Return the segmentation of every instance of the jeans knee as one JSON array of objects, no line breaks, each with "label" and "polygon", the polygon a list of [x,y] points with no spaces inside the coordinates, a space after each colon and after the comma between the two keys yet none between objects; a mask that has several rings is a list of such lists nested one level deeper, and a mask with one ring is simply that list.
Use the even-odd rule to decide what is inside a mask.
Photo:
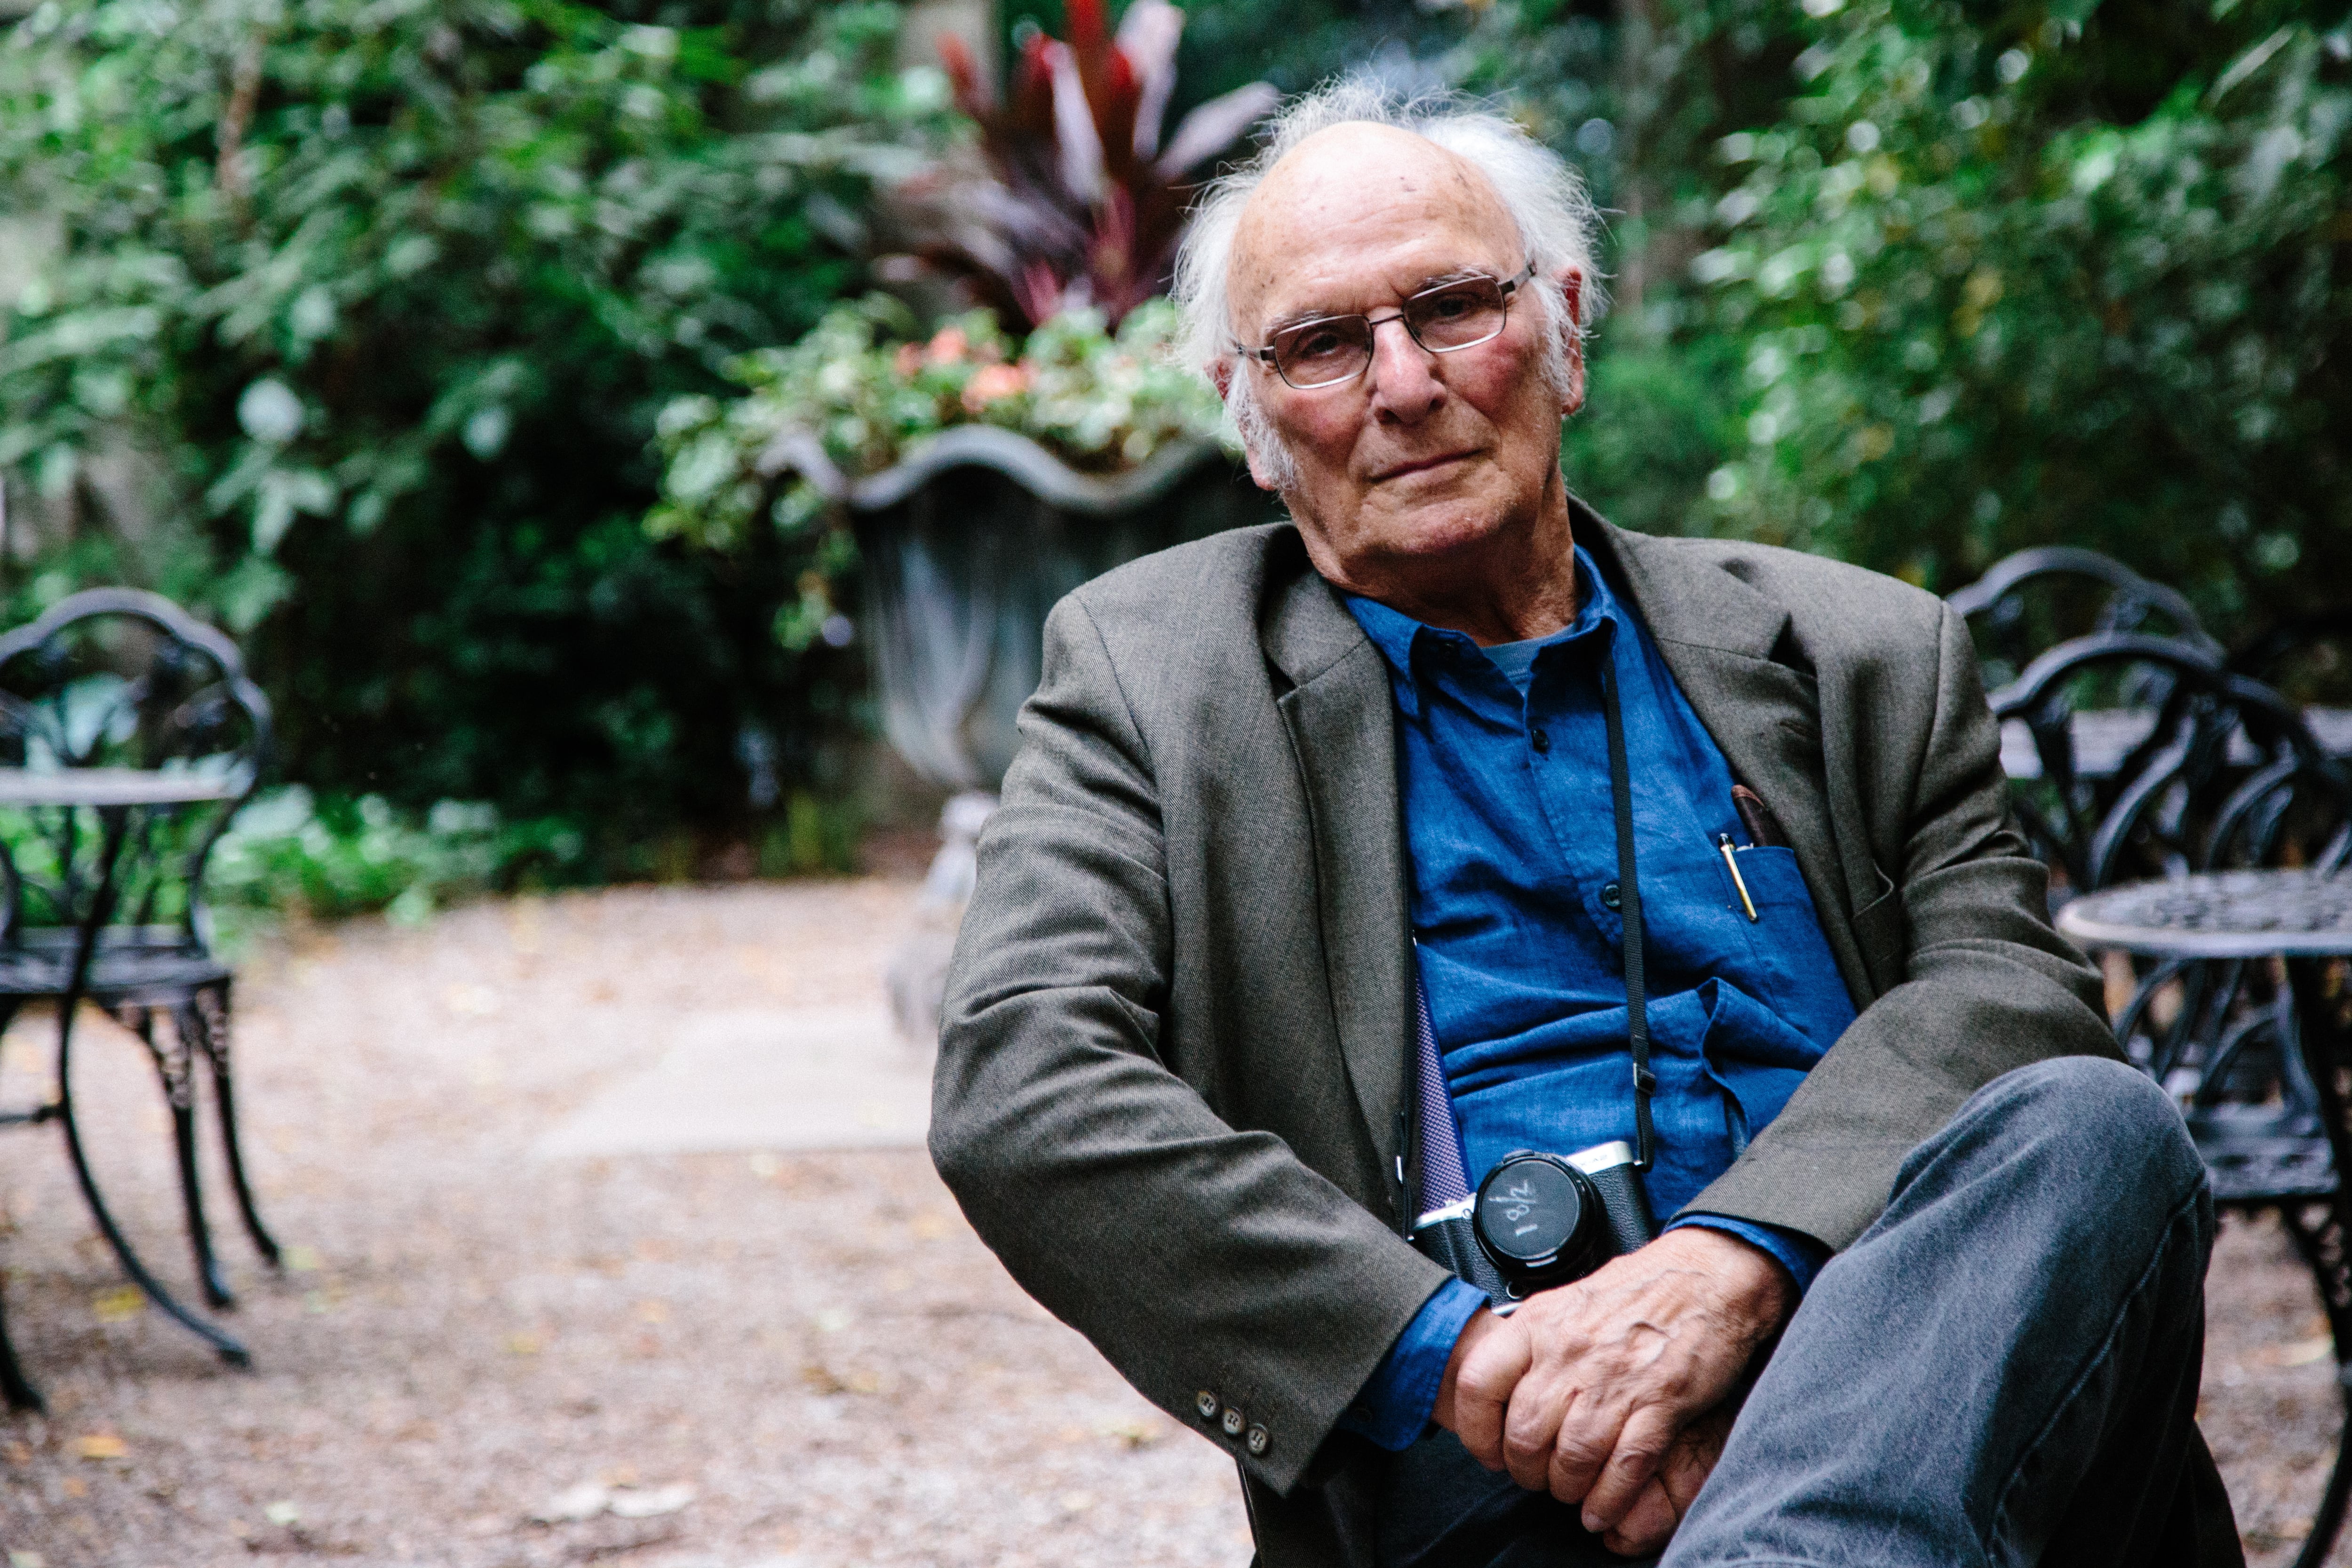
[{"label": "jeans knee", "polygon": [[2147,1075],[2126,1063],[2110,1058],[2077,1056],[2049,1059],[2012,1070],[1986,1086],[1978,1096],[2000,1110],[2011,1135],[2057,1152],[2069,1165],[2100,1171],[2121,1187],[2149,1193],[2188,1194],[2204,1179],[2204,1164],[2171,1098]]}]

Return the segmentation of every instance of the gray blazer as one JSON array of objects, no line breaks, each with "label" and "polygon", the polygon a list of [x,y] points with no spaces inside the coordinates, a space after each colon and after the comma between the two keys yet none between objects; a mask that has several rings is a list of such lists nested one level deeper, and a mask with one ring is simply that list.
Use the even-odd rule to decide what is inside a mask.
[{"label": "gray blazer", "polygon": [[[1400,1237],[1400,1123],[1412,1039],[1408,893],[1391,694],[1382,659],[1308,562],[1295,530],[1284,524],[1227,533],[1136,562],[1070,594],[1048,619],[1042,685],[1021,716],[1023,745],[986,833],[947,989],[930,1150],[971,1222],[1024,1288],[1088,1338],[1151,1401],[1228,1449],[1241,1467],[1262,1559],[1270,1568],[1361,1561],[1378,1455],[1333,1424],[1444,1275]],[[1997,739],[1963,625],[1935,597],[1883,576],[1784,549],[1622,532],[1578,506],[1573,531],[1638,611],[1737,778],[1759,791],[1784,826],[1860,1016],[1776,1119],[1693,1206],[1796,1229],[1842,1248],[1880,1212],[1900,1161],[1980,1086],[2008,1069],[2060,1054],[2114,1054],[2094,971],[2047,923],[2044,871],[2011,826]]]}]

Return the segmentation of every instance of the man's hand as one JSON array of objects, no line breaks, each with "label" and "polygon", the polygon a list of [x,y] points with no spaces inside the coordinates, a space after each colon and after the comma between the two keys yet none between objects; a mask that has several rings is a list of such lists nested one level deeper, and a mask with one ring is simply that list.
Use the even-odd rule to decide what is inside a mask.
[{"label": "man's hand", "polygon": [[1677,1437],[1731,1392],[1758,1347],[1777,1331],[1793,1306],[1793,1291],[1783,1271],[1760,1250],[1719,1231],[1685,1226],[1608,1264],[1583,1280],[1534,1295],[1507,1319],[1482,1310],[1465,1326],[1440,1388],[1434,1415],[1488,1468],[1507,1469],[1518,1485],[1581,1505],[1584,1526],[1605,1536],[1664,1540],[1713,1464],[1722,1440],[1703,1428],[1677,1447]]},{"label": "man's hand", "polygon": [[1720,1457],[1738,1412],[1727,1403],[1700,1416],[1678,1434],[1657,1470],[1622,1519],[1602,1536],[1602,1543],[1610,1552],[1629,1556],[1659,1552],[1668,1542]]}]

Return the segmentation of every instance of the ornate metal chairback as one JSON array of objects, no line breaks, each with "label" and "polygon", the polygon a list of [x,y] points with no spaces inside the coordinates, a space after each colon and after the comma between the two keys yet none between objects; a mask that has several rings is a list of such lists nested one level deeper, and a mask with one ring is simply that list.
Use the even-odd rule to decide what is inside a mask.
[{"label": "ornate metal chairback", "polygon": [[2219,655],[2221,649],[2203,630],[2186,598],[2171,587],[2147,580],[2110,557],[2076,546],[2047,546],[2019,552],[1997,563],[1978,582],[1948,596],[1949,606],[1969,621],[1988,688],[2015,680],[2040,654],[2076,637],[2111,630],[2171,636]]},{"label": "ornate metal chairback", "polygon": [[[2019,818],[2069,894],[2137,877],[2278,866],[2340,867],[2352,858],[2352,776],[2318,744],[2297,710],[2268,687],[2223,669],[2210,651],[2172,639],[2105,632],[2052,648],[1992,700],[1997,716],[2030,726],[2042,776],[2017,783]],[[2151,963],[2107,955],[2116,1037],[2127,1056],[2181,1098],[2223,1200],[2258,1203],[2330,1191],[2334,1178],[2319,1127],[2315,1092],[2302,1066],[2291,995],[2275,963],[2242,960]],[[2136,710],[2113,706],[2126,693],[2147,704]]]},{"label": "ornate metal chairback", "polygon": [[[117,920],[134,926],[174,925],[190,942],[206,941],[200,891],[204,861],[237,805],[250,794],[268,758],[271,726],[268,700],[247,677],[236,645],[157,594],[111,587],[73,595],[31,623],[0,637],[0,764],[40,773],[105,768],[201,774],[220,781],[224,800],[173,812],[142,812],[122,856]],[[95,886],[90,873],[97,838],[89,808],[13,808],[0,833],[0,878],[5,878],[5,904],[0,904],[0,945],[21,942],[27,929],[68,925],[80,919]]]}]

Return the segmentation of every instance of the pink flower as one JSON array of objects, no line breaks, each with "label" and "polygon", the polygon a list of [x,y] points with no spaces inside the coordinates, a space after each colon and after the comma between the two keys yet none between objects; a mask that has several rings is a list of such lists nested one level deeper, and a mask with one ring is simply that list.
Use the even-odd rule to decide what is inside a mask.
[{"label": "pink flower", "polygon": [[967,335],[960,327],[950,325],[941,330],[930,342],[925,353],[929,363],[936,365],[961,362],[967,357],[970,346]]},{"label": "pink flower", "polygon": [[992,364],[980,369],[967,384],[962,394],[962,402],[967,411],[978,416],[992,403],[1024,392],[1030,382],[1026,368],[1018,364]]},{"label": "pink flower", "polygon": [[903,380],[912,380],[921,366],[921,352],[917,345],[907,343],[898,346],[893,358],[893,368],[896,374]]}]

